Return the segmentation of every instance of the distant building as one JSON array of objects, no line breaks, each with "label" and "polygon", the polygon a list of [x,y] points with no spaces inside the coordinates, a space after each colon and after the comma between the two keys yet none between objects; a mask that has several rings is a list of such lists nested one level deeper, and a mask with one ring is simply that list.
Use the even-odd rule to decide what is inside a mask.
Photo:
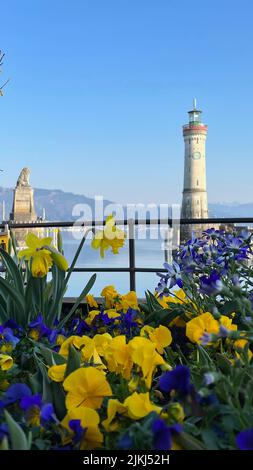
[{"label": "distant building", "polygon": [[[183,134],[185,146],[184,167],[184,182],[181,218],[186,219],[199,219],[208,218],[208,208],[206,184],[206,154],[205,150],[207,131],[207,126],[201,122],[201,110],[197,109],[196,104],[196,100],[194,99],[192,110],[188,112],[189,116],[189,123],[183,126]],[[197,236],[207,227],[201,223],[200,225],[189,225],[181,226],[181,240],[184,241],[190,237],[193,230]]]}]

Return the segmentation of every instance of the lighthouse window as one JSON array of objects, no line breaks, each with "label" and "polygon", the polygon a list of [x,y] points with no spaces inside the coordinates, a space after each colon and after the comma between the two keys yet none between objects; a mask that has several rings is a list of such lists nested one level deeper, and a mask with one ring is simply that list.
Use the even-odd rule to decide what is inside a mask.
[{"label": "lighthouse window", "polygon": [[197,200],[197,205],[199,205],[199,200]]},{"label": "lighthouse window", "polygon": [[197,180],[197,186],[199,186],[199,180]]},{"label": "lighthouse window", "polygon": [[199,142],[199,138],[197,138],[197,145]]}]

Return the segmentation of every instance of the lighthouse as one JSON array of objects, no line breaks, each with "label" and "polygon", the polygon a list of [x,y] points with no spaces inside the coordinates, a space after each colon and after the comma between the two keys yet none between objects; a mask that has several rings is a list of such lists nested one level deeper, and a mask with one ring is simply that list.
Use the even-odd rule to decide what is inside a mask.
[{"label": "lighthouse", "polygon": [[[189,116],[189,123],[183,126],[183,135],[185,147],[184,164],[184,183],[182,205],[181,214],[181,218],[188,219],[208,218],[208,209],[206,183],[206,154],[205,150],[207,131],[207,126],[201,122],[201,117],[202,111],[197,109],[196,100],[195,98],[193,101],[193,109],[188,112]],[[198,225],[181,226],[181,239],[184,241],[191,236],[193,230],[198,237],[205,228],[205,226],[196,224]]]}]

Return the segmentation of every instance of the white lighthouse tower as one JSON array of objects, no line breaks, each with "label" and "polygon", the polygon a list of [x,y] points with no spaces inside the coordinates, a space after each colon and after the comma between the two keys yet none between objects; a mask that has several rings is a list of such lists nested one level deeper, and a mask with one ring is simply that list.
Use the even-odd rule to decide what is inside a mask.
[{"label": "white lighthouse tower", "polygon": [[[183,134],[185,146],[184,175],[184,184],[182,206],[181,217],[185,219],[192,218],[196,219],[201,218],[208,218],[208,209],[206,185],[206,159],[205,148],[207,132],[207,126],[201,122],[201,110],[197,109],[196,102],[196,98],[193,101],[193,109],[188,112],[189,116],[189,123],[183,126]],[[189,226],[182,226],[181,237],[184,240],[191,235],[192,229],[198,236],[206,227],[202,225],[191,225]]]}]

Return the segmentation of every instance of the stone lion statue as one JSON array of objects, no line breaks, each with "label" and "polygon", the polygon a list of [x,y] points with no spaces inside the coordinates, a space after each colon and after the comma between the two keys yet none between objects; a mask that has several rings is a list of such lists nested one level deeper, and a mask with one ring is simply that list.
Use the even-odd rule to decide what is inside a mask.
[{"label": "stone lion statue", "polygon": [[26,167],[24,168],[23,168],[18,178],[17,182],[17,186],[30,186],[30,181],[29,183],[30,177],[30,169]]}]

